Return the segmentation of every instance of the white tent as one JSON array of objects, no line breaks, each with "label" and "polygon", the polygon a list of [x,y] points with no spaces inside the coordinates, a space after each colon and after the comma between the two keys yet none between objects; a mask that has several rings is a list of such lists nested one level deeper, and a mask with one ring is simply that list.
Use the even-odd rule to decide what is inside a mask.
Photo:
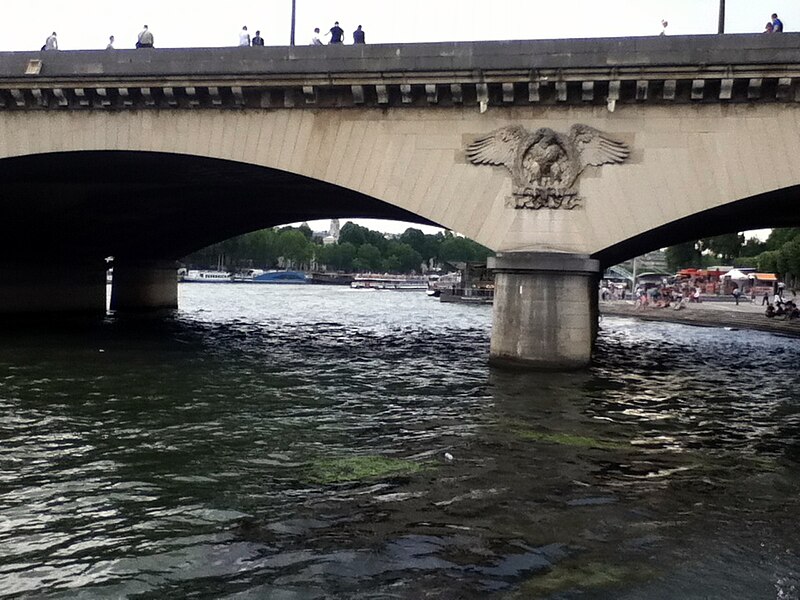
[{"label": "white tent", "polygon": [[735,268],[719,276],[719,279],[722,280],[726,278],[736,281],[749,279],[749,274],[743,272]]}]

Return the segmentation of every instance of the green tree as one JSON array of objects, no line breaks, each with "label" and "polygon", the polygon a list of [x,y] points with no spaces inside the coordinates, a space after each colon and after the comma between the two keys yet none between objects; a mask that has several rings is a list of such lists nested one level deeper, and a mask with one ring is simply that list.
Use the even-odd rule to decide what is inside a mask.
[{"label": "green tree", "polygon": [[783,246],[781,252],[785,255],[784,259],[787,267],[787,271],[795,280],[800,278],[800,234]]},{"label": "green tree", "polygon": [[319,265],[324,266],[328,269],[338,271],[349,271],[353,270],[353,261],[356,255],[356,248],[350,242],[342,244],[336,244],[325,246],[319,246],[315,248],[315,256]]},{"label": "green tree", "polygon": [[767,249],[766,242],[762,241],[754,237],[750,237],[741,248],[739,255],[741,257],[755,257]]},{"label": "green tree", "polygon": [[382,269],[387,273],[399,273],[403,271],[401,267],[401,263],[398,257],[394,255],[392,255],[383,260]]},{"label": "green tree", "polygon": [[347,222],[344,226],[341,227],[340,232],[339,243],[349,243],[353,245],[357,248],[366,242],[365,234],[366,228],[360,226],[351,222]]},{"label": "green tree", "polygon": [[400,273],[417,272],[421,270],[422,256],[417,251],[408,244],[396,241],[390,241],[387,245],[385,256],[385,261],[386,265],[384,267],[387,272]]},{"label": "green tree", "polygon": [[354,267],[353,263],[357,253],[357,249],[352,243],[345,242],[337,245],[337,250],[335,268],[341,271],[352,271]]},{"label": "green tree", "polygon": [[684,268],[694,268],[702,266],[702,259],[700,251],[698,250],[696,242],[692,241],[668,247],[665,252],[667,264],[670,271],[677,271]]},{"label": "green tree", "polygon": [[758,269],[758,256],[743,256],[738,258],[734,262],[734,266],[737,268],[749,268]]},{"label": "green tree", "polygon": [[701,239],[699,243],[702,250],[706,250],[715,255],[723,261],[729,263],[735,258],[738,257],[745,242],[744,234],[732,233],[713,237]]},{"label": "green tree", "polygon": [[427,262],[434,258],[438,258],[439,247],[444,237],[440,234],[432,235],[424,234],[420,229],[408,228],[399,238],[400,242],[408,245],[420,255],[423,261]]},{"label": "green tree", "polygon": [[773,251],[768,251],[764,252],[758,256],[758,271],[766,273],[774,273],[778,272],[778,250]]},{"label": "green tree", "polygon": [[777,272],[783,275],[783,277],[788,283],[792,282],[800,276],[800,234],[786,243],[777,251],[777,257],[776,262]]},{"label": "green tree", "polygon": [[492,254],[491,250],[473,241],[463,237],[454,235],[447,233],[439,246],[439,260],[447,262],[481,262],[486,260],[486,258]]},{"label": "green tree", "polygon": [[786,242],[788,242],[800,235],[800,228],[782,228],[780,229],[773,229],[768,238],[766,244],[766,250],[771,251],[780,250]]},{"label": "green tree", "polygon": [[355,269],[359,271],[379,271],[382,265],[382,256],[380,250],[371,244],[365,243],[358,248],[355,260],[353,262]]},{"label": "green tree", "polygon": [[307,223],[303,223],[298,229],[306,238],[309,241],[311,241],[313,237],[313,232]]},{"label": "green tree", "polygon": [[305,268],[313,255],[313,250],[308,240],[301,231],[295,229],[281,230],[279,240],[281,255],[296,268]]}]

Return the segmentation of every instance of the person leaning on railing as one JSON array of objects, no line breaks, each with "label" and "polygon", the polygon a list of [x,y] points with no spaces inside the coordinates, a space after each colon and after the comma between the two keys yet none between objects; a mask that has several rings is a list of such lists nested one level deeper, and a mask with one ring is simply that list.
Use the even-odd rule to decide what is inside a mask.
[{"label": "person leaning on railing", "polygon": [[144,25],[144,29],[139,33],[136,45],[136,48],[154,48],[154,38],[148,27],[148,25]]}]

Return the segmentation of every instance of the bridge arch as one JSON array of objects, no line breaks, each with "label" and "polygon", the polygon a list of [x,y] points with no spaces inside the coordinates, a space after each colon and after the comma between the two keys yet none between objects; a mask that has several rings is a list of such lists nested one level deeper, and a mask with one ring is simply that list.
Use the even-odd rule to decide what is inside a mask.
[{"label": "bridge arch", "polygon": [[[404,219],[437,224],[459,232],[498,252],[553,251],[610,257],[627,242],[676,223],[686,223],[705,218],[706,211],[740,212],[723,206],[749,206],[758,214],[758,202],[800,184],[800,114],[794,105],[767,103],[741,105],[630,105],[611,112],[604,106],[557,106],[492,108],[484,114],[470,107],[313,109],[169,110],[57,112],[31,111],[4,114],[0,120],[0,169],[6,182],[19,183],[12,172],[30,161],[60,159],[67,165],[83,157],[98,161],[95,177],[102,176],[102,166],[117,152],[119,159],[143,154],[168,157],[178,169],[190,159],[218,161],[232,172],[258,166],[273,174],[290,174],[350,197],[366,209],[367,199],[378,201]],[[564,132],[576,123],[586,123],[627,144],[633,150],[627,163],[587,169],[578,183],[585,207],[573,210],[521,210],[508,207],[512,179],[504,167],[468,165],[464,150],[471,141],[511,122],[532,130],[543,126]],[[59,166],[45,163],[28,167],[28,182]],[[0,181],[6,200],[23,192]],[[148,167],[140,173],[140,186],[160,170]],[[80,182],[69,189],[79,194]],[[170,182],[161,180],[164,194]]]},{"label": "bridge arch", "polygon": [[[14,53],[0,56],[0,169],[47,157],[69,160],[94,156],[99,177],[113,155],[124,158],[165,157],[164,166],[182,156],[223,165],[230,175],[254,168],[340,193],[352,209],[382,211],[451,228],[498,252],[499,277],[491,355],[546,366],[583,366],[589,360],[594,316],[586,307],[599,264],[703,234],[796,222],[795,193],[800,185],[800,86],[797,33],[778,36],[714,36],[381,46],[335,48],[207,49],[142,52]],[[573,210],[517,208],[507,202],[513,191],[511,174],[505,167],[470,164],[465,149],[498,129],[545,141],[541,156],[574,156],[579,139],[552,144],[578,124],[599,130],[625,162],[586,169],[576,183],[582,206]],[[52,231],[55,242],[98,226],[80,206],[102,206],[102,200],[81,204],[91,186],[80,183],[48,189],[49,198],[31,198],[29,189],[6,168],[7,181],[0,180],[0,211],[8,234],[22,222]],[[0,306],[28,307],[23,286],[0,291]],[[237,233],[252,214],[214,219],[215,231]],[[542,165],[517,152],[497,162],[542,173]],[[118,221],[136,216],[136,204],[117,186]],[[157,227],[149,238],[152,256],[182,252],[164,241]],[[158,165],[142,167],[141,180],[158,173]],[[4,260],[17,260],[17,277],[26,257],[9,253]],[[572,173],[577,162],[571,159],[555,172]],[[170,192],[168,176],[157,184],[165,198]],[[210,190],[185,187],[199,195]],[[59,226],[71,230],[59,238]],[[40,161],[39,172],[52,168]]]},{"label": "bridge arch", "polygon": [[[498,229],[509,225],[490,218],[506,178],[502,172],[482,172],[456,157],[464,141],[446,117],[433,118],[425,111],[400,115],[381,110],[325,111],[300,109],[271,111],[137,111],[69,113],[17,113],[0,117],[0,183],[7,201],[0,209],[12,210],[15,196],[29,203],[35,201],[27,190],[46,190],[48,178],[61,188],[48,190],[49,197],[70,200],[101,192],[103,187],[128,203],[117,205],[121,213],[129,213],[148,196],[165,198],[182,190],[202,196],[211,189],[222,191],[226,186],[240,196],[241,181],[302,194],[299,204],[288,197],[272,203],[276,223],[333,216],[391,218],[448,227],[492,248],[498,247]],[[242,231],[235,212],[231,211],[215,221],[221,235]],[[220,193],[220,202],[235,203],[247,213],[254,212],[243,206],[242,198]],[[204,183],[205,191],[187,179],[188,173]],[[83,221],[74,203],[76,223]],[[191,210],[191,203],[185,197],[182,206]],[[131,188],[141,192],[130,197]]]},{"label": "bridge arch", "polygon": [[433,225],[430,221],[397,206],[333,184],[276,169],[222,159],[154,152],[106,151],[61,152],[0,159],[0,185],[5,195],[0,222],[0,250],[3,256],[18,255],[52,260],[53,256],[69,256],[73,261],[111,256],[125,260],[173,260],[217,242],[258,229],[299,221],[326,218],[367,218],[390,219]]},{"label": "bridge arch", "polygon": [[681,243],[724,234],[759,229],[794,227],[800,226],[800,183],[728,203],[693,214],[646,231],[601,250],[593,255],[603,266],[607,267],[644,254],[648,252]]}]

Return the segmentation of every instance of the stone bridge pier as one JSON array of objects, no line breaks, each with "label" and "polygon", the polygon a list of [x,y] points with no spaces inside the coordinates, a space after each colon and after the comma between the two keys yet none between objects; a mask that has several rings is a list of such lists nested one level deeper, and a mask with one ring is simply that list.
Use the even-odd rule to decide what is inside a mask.
[{"label": "stone bridge pier", "polygon": [[111,310],[128,312],[147,311],[178,308],[177,280],[177,263],[173,261],[130,261],[121,260],[115,261],[110,304]]},{"label": "stone bridge pier", "polygon": [[499,254],[488,261],[495,274],[495,296],[490,355],[491,363],[498,366],[541,369],[578,369],[586,366],[591,362],[592,347],[597,333],[598,313],[597,285],[600,272],[600,262],[585,255],[551,252],[512,252]]}]

